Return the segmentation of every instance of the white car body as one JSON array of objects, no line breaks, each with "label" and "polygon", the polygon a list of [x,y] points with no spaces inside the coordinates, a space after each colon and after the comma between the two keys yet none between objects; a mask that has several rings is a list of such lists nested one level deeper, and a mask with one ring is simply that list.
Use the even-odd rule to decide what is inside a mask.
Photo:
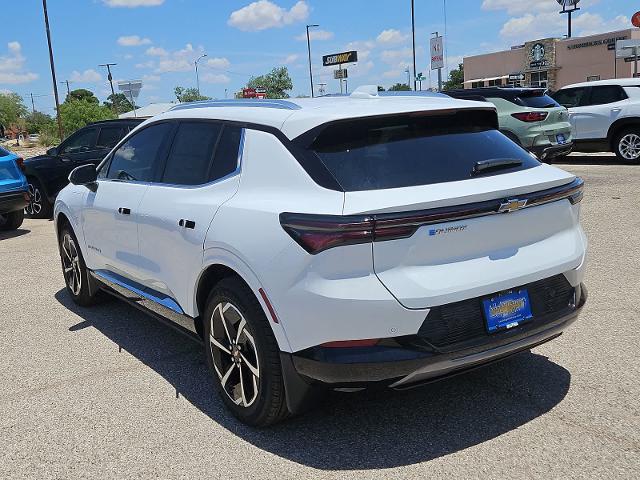
[{"label": "white car body", "polygon": [[[576,141],[575,151],[612,151],[616,153],[616,144],[622,132],[630,130],[640,132],[640,79],[611,79],[589,82],[584,82],[565,86],[553,95],[558,102],[568,107],[573,136]],[[638,161],[640,157],[640,143],[637,142],[638,155],[623,159],[629,161]],[[568,94],[581,101],[566,103],[570,98]],[[636,140],[640,142],[640,136]]]},{"label": "white car body", "polygon": [[[489,111],[486,103],[460,101],[442,96],[384,98],[361,93],[347,97],[279,101],[213,102],[181,106],[144,122],[117,145],[104,163],[126,142],[151,125],[188,119],[228,122],[243,126],[236,171],[220,179],[196,187],[98,178],[96,186],[69,185],[58,195],[55,205],[55,224],[69,223],[77,237],[88,269],[102,285],[152,303],[150,309],[177,322],[181,329],[197,333],[203,306],[199,285],[213,266],[233,270],[249,287],[265,312],[281,353],[294,356],[332,342],[416,337],[432,308],[481,297],[553,277],[564,278],[574,291],[571,314],[551,329],[475,351],[451,355],[436,365],[419,363],[399,375],[356,374],[351,380],[341,372],[334,378],[319,372],[314,380],[340,386],[352,382],[387,380],[397,388],[524,349],[558,336],[584,303],[583,281],[587,241],[580,225],[579,197],[581,190],[577,177],[545,163],[518,171],[450,182],[385,189],[341,191],[320,184],[303,167],[287,143],[316,129],[340,120],[422,113]],[[445,222],[426,222],[405,238],[340,245],[311,255],[285,230],[286,213],[344,218],[381,218],[463,206],[490,204],[493,210],[478,214],[466,214]],[[314,360],[293,361],[306,378],[312,376]],[[543,191],[551,195],[534,201],[533,193]],[[551,193],[576,186],[558,197]],[[529,198],[530,208],[515,200]],[[193,228],[185,228],[184,220],[195,222]]]}]

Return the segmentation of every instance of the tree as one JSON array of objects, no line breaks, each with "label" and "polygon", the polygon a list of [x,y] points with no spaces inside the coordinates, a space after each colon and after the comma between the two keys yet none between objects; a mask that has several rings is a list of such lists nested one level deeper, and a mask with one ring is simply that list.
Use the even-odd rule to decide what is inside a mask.
[{"label": "tree", "polygon": [[65,103],[76,100],[84,100],[92,103],[99,104],[99,100],[94,94],[94,93],[89,90],[85,89],[76,89],[71,91],[65,99]]},{"label": "tree", "polygon": [[387,90],[392,91],[409,91],[412,89],[406,84],[396,83],[396,84],[392,86]]},{"label": "tree", "polygon": [[27,114],[27,109],[24,104],[21,96],[15,93],[0,93],[0,125],[7,127],[18,124],[20,120]]},{"label": "tree", "polygon": [[50,116],[42,112],[36,111],[26,114],[25,121],[25,127],[27,132],[31,134],[38,134],[42,133],[46,131],[50,131],[55,130],[55,123],[54,119]]},{"label": "tree", "polygon": [[186,89],[180,86],[176,86],[174,90],[175,95],[179,102],[183,103],[187,102],[191,102],[205,100],[210,100],[211,97],[204,96],[199,94],[197,89],[192,87]]},{"label": "tree", "polygon": [[90,100],[74,100],[66,101],[60,105],[60,113],[65,134],[68,135],[90,123],[102,120],[111,119],[115,117],[112,110],[105,106],[102,106],[97,103]]},{"label": "tree", "polygon": [[449,75],[449,79],[443,84],[443,90],[447,90],[460,88],[464,88],[464,68],[463,64],[459,64],[458,68],[450,71]]},{"label": "tree", "polygon": [[114,111],[116,115],[120,113],[128,112],[133,110],[133,106],[127,97],[122,93],[116,93],[108,96],[107,101],[103,102],[104,106]]},{"label": "tree", "polygon": [[289,98],[287,91],[290,91],[293,87],[292,81],[289,75],[287,67],[283,66],[284,67],[277,67],[267,74],[256,77],[252,77],[247,84],[247,88],[264,88],[266,91],[266,98],[275,99]]}]

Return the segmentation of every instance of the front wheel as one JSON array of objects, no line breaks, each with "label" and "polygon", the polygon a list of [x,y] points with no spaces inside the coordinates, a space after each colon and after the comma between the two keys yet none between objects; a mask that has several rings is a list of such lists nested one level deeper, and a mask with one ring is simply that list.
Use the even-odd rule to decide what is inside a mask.
[{"label": "front wheel", "polygon": [[16,211],[3,214],[0,214],[0,231],[12,231],[18,229],[22,225],[24,218],[24,214],[23,210],[18,210],[20,211]]},{"label": "front wheel", "polygon": [[619,134],[616,137],[614,145],[614,152],[620,160],[626,163],[636,164],[640,163],[640,128],[631,128],[623,131]]},{"label": "front wheel", "polygon": [[75,303],[81,306],[89,306],[95,304],[97,300],[98,292],[91,288],[89,274],[76,238],[69,226],[65,226],[62,230],[59,237],[59,247],[63,273],[67,290]]},{"label": "front wheel", "polygon": [[205,353],[207,362],[213,372],[221,398],[234,415],[244,423],[253,426],[267,426],[281,421],[288,415],[278,347],[276,340],[260,305],[250,289],[239,278],[226,278],[216,285],[209,296],[204,314]]}]

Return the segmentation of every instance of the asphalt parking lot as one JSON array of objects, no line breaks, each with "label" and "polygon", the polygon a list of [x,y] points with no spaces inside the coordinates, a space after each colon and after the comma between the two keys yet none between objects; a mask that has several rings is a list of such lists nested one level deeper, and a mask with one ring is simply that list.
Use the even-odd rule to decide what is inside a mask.
[{"label": "asphalt parking lot", "polygon": [[197,345],[121,302],[110,302],[88,310],[74,306],[64,289],[52,222],[28,219],[18,232],[0,235],[0,478],[371,478],[640,478],[640,200],[640,167],[613,164],[613,156],[572,156],[565,168],[585,178],[587,188],[581,217],[591,245],[586,282],[590,296],[582,316],[565,335],[555,341],[495,365],[424,388],[409,391],[372,394],[334,394],[316,411],[266,430],[255,430],[234,421],[214,392],[213,383]]}]

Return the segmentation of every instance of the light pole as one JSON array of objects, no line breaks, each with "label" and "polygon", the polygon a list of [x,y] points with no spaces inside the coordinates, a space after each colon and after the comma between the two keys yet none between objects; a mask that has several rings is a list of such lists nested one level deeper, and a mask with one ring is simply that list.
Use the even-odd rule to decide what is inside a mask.
[{"label": "light pole", "polygon": [[59,135],[61,142],[63,139],[63,130],[61,121],[59,100],[56,77],[55,72],[54,60],[52,48],[50,31],[49,24],[47,7],[46,0],[43,0],[43,8],[45,25],[47,38],[51,70],[54,93],[56,108],[56,112]]},{"label": "light pole", "polygon": [[313,24],[309,25],[306,25],[306,30],[308,49],[308,54],[309,72],[310,78],[311,96],[313,99],[314,95],[314,88],[312,70],[311,54],[310,41],[310,36],[309,29],[312,28],[319,27],[319,25],[317,24]]},{"label": "light pole", "polygon": [[411,8],[412,30],[412,41],[413,63],[413,71],[414,83],[413,90],[416,91],[416,73],[417,75],[416,66],[416,58],[415,35],[415,17],[414,0],[411,0]]},{"label": "light pole", "polygon": [[409,67],[408,66],[405,70],[405,72],[407,75],[407,86],[410,90],[411,89],[410,82],[410,78],[411,72]]},{"label": "light pole", "polygon": [[197,91],[199,97],[200,95],[199,81],[198,68],[198,63],[202,58],[207,57],[207,53],[203,54],[195,60],[194,64],[195,66],[196,79],[197,85]]}]

